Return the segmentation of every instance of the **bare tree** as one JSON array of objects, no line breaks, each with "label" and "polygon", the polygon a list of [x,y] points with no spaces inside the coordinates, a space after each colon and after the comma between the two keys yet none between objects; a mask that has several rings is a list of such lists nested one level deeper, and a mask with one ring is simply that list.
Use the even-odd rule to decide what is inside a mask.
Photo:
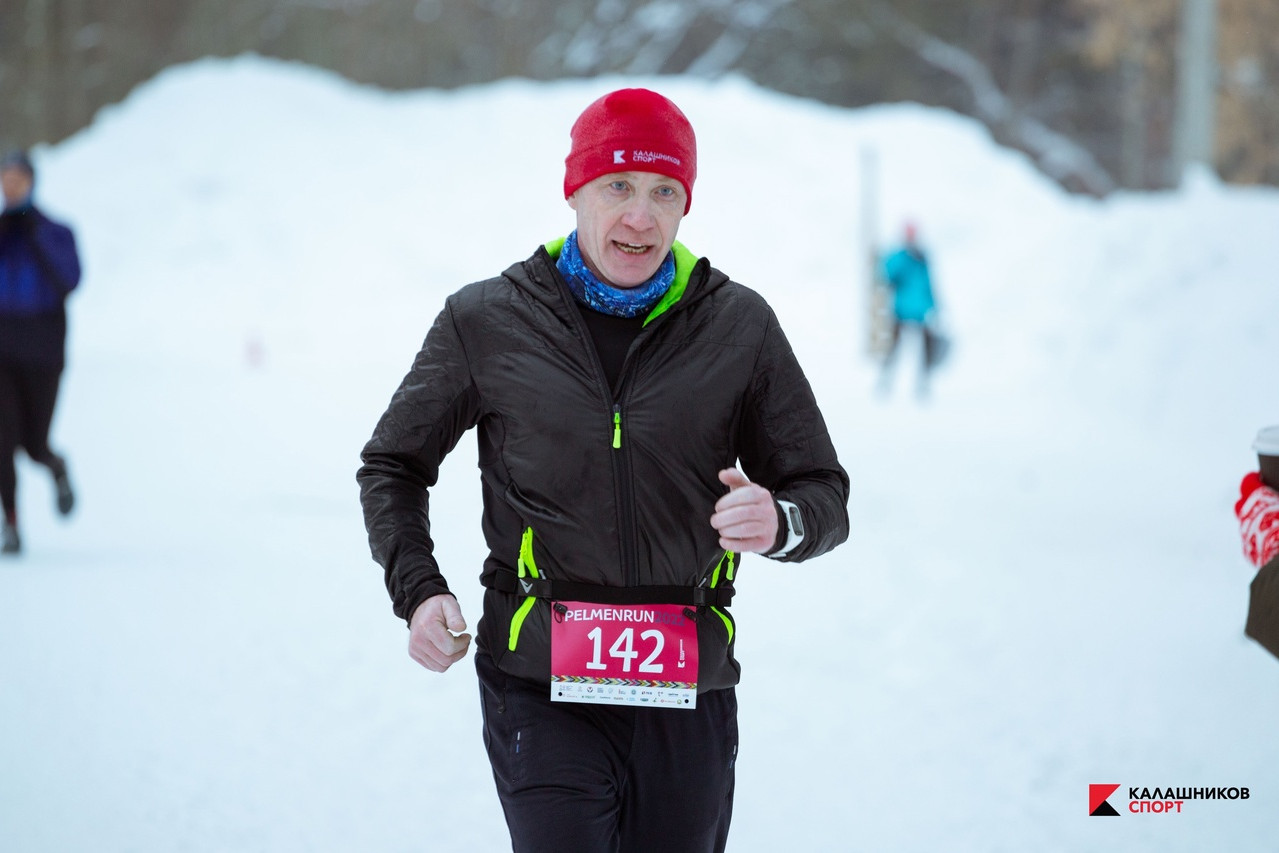
[{"label": "bare tree", "polygon": [[1216,162],[1223,177],[1245,183],[1266,183],[1279,186],[1279,84],[1279,4],[1269,0],[1220,0],[1219,30],[1221,75],[1219,79],[1216,148]]},{"label": "bare tree", "polygon": [[1115,184],[1110,175],[1087,149],[1016,108],[1013,102],[997,84],[988,67],[969,52],[926,32],[897,13],[892,7],[880,2],[871,2],[868,7],[876,24],[885,32],[910,49],[924,62],[954,76],[965,84],[971,94],[974,111],[995,133],[1033,155],[1041,169],[1059,181],[1095,195],[1106,195],[1114,189]]}]

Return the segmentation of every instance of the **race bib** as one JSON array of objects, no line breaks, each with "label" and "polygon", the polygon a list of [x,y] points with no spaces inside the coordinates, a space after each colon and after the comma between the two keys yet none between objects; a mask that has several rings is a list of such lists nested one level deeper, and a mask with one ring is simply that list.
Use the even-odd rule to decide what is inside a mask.
[{"label": "race bib", "polygon": [[551,638],[551,701],[558,701],[695,709],[698,654],[696,622],[685,614],[683,605],[606,605],[578,602],[555,602],[552,609]]}]

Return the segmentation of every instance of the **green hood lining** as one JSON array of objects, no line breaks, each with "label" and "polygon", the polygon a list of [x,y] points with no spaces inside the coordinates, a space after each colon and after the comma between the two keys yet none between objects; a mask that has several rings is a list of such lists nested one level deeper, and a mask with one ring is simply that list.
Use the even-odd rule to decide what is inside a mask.
[{"label": "green hood lining", "polygon": [[[671,286],[643,321],[645,326],[667,310],[681,299],[687,287],[693,270],[700,259],[678,241],[674,241],[672,247],[675,263],[675,275]],[[552,260],[557,260],[568,237],[561,237],[544,244],[545,249]]]}]

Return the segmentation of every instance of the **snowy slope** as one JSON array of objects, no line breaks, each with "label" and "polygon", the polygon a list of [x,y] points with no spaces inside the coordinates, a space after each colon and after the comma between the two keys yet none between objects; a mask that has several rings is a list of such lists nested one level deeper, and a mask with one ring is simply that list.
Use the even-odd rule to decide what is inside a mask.
[{"label": "snowy slope", "polygon": [[[739,577],[742,748],[732,851],[1270,851],[1279,819],[1279,768],[1272,755],[1279,664],[1241,635],[1249,579],[1230,510],[1256,428],[1279,421],[1278,193],[1193,180],[1181,193],[1069,198],[968,119],[905,104],[850,111],[768,93],[739,80],[617,79],[539,84],[515,81],[451,92],[388,93],[355,86],[317,70],[249,57],[198,62],[166,71],[65,144],[38,152],[40,200],[77,228],[87,276],[71,307],[71,357],[54,439],[70,456],[82,506],[70,524],[53,520],[45,476],[24,463],[20,496],[27,554],[0,566],[0,849],[22,851],[492,851],[509,847],[480,741],[475,679],[465,665],[440,678],[413,665],[366,547],[353,478],[359,450],[448,292],[500,270],[573,226],[559,192],[569,124],[586,103],[616,85],[651,84],[679,102],[699,132],[699,181],[680,240],[770,299],[810,375],[854,484],[850,543],[801,567],[748,558]],[[905,363],[891,398],[879,398],[864,347],[861,195],[868,156],[877,164],[875,233],[886,243],[909,215],[930,245],[956,351],[927,404],[916,402]],[[434,507],[441,559],[472,623],[479,618],[479,493],[472,440],[447,461]],[[1249,786],[1249,801],[1195,802],[1176,815],[1127,814],[1127,786]],[[1092,821],[1085,808],[1088,783],[1121,783],[1118,821]]]}]

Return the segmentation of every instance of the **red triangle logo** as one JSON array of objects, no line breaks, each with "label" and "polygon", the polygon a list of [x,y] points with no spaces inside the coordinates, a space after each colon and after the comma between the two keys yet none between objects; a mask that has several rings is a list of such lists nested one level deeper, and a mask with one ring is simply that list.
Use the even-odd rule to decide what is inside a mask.
[{"label": "red triangle logo", "polygon": [[1120,784],[1089,784],[1089,815],[1114,815],[1118,814],[1110,804],[1106,802],[1107,798],[1119,788]]}]

